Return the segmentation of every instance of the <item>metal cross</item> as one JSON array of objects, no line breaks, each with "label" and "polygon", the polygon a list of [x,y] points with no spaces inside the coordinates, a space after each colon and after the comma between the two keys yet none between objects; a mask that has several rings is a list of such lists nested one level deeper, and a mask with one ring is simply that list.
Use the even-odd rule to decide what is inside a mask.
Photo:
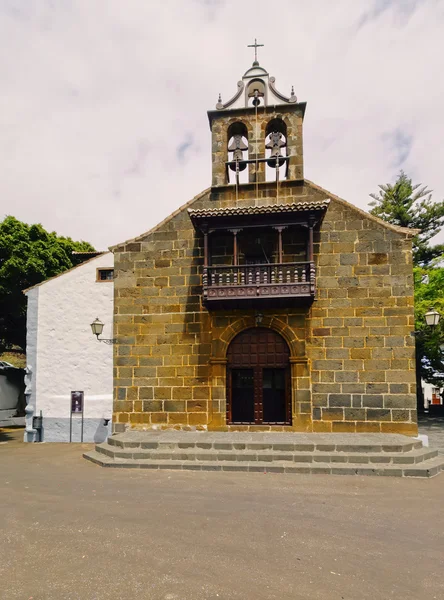
[{"label": "metal cross", "polygon": [[255,37],[255,43],[251,45],[247,45],[247,47],[254,47],[255,51],[255,62],[257,62],[257,49],[258,47],[262,47],[265,45],[261,44],[257,44],[257,40]]}]

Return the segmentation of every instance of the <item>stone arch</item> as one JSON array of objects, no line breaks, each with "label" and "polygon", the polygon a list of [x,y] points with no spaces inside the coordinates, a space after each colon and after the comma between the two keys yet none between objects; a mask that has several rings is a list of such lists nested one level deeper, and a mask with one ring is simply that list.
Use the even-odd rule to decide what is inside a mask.
[{"label": "stone arch", "polygon": [[306,356],[305,343],[286,322],[275,316],[261,315],[250,315],[237,319],[223,329],[212,341],[212,345],[210,363],[211,371],[210,382],[211,405],[208,425],[211,430],[227,429],[226,416],[227,401],[226,394],[226,371],[228,347],[233,339],[244,330],[256,327],[269,328],[280,334],[288,345],[290,352],[292,420],[291,430],[300,431],[312,431],[311,404],[311,388],[309,362]]},{"label": "stone arch", "polygon": [[293,330],[283,321],[273,316],[262,316],[259,323],[257,316],[252,315],[238,319],[226,327],[219,338],[212,341],[212,360],[217,361],[222,361],[226,360],[226,356],[229,345],[236,335],[246,329],[259,326],[274,330],[282,336],[289,346],[291,359],[305,359],[306,355],[305,341],[299,339]]},{"label": "stone arch", "polygon": [[[224,150],[225,161],[228,161],[231,153],[228,149],[230,141],[234,135],[238,134],[245,138],[247,147],[246,150],[246,158],[249,158],[253,130],[252,129],[252,125],[249,119],[241,119],[234,117],[225,122],[222,133],[222,146]],[[227,169],[226,174],[226,183],[230,182],[229,174]]]},{"label": "stone arch", "polygon": [[262,78],[255,78],[250,81],[246,87],[245,92],[245,106],[250,106],[249,101],[253,97],[255,89],[257,90],[261,99],[258,103],[258,106],[261,106],[262,108],[268,104],[268,100],[267,87],[264,82]]}]

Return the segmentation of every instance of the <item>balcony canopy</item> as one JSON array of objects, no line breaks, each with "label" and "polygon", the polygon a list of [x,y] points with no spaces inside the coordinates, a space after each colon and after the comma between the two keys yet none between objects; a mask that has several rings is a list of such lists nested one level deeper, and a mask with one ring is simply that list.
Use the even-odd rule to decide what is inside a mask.
[{"label": "balcony canopy", "polygon": [[329,199],[321,201],[307,201],[285,204],[280,204],[257,206],[233,206],[221,208],[188,209],[189,216],[196,230],[206,231],[237,226],[246,227],[268,226],[278,224],[286,224],[315,225],[321,221],[329,204]]}]

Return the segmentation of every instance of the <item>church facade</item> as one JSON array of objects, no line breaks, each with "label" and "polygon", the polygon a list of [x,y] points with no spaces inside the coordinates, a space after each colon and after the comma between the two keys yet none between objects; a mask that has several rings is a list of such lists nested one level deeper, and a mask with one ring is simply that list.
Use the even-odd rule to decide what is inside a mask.
[{"label": "church facade", "polygon": [[208,112],[212,141],[212,184],[205,190],[150,231],[114,247],[114,375],[113,432],[159,428],[260,431],[275,430],[314,432],[374,432],[417,435],[413,304],[412,231],[387,224],[304,178],[303,125],[306,104],[279,92],[272,77],[255,61],[239,83],[235,97]]}]

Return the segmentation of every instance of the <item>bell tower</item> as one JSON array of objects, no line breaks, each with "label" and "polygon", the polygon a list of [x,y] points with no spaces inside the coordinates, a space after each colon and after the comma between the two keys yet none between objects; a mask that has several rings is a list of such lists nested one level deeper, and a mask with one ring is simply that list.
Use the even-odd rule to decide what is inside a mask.
[{"label": "bell tower", "polygon": [[215,110],[207,111],[212,135],[212,192],[221,192],[225,186],[236,186],[236,195],[247,184],[262,188],[264,184],[273,182],[277,185],[284,182],[286,186],[304,181],[302,129],[306,103],[297,101],[293,87],[290,96],[285,96],[276,89],[275,80],[257,61],[257,48],[263,46],[255,41],[251,46],[255,51],[255,60],[237,84],[237,91],[231,99],[224,102],[220,94]]}]

